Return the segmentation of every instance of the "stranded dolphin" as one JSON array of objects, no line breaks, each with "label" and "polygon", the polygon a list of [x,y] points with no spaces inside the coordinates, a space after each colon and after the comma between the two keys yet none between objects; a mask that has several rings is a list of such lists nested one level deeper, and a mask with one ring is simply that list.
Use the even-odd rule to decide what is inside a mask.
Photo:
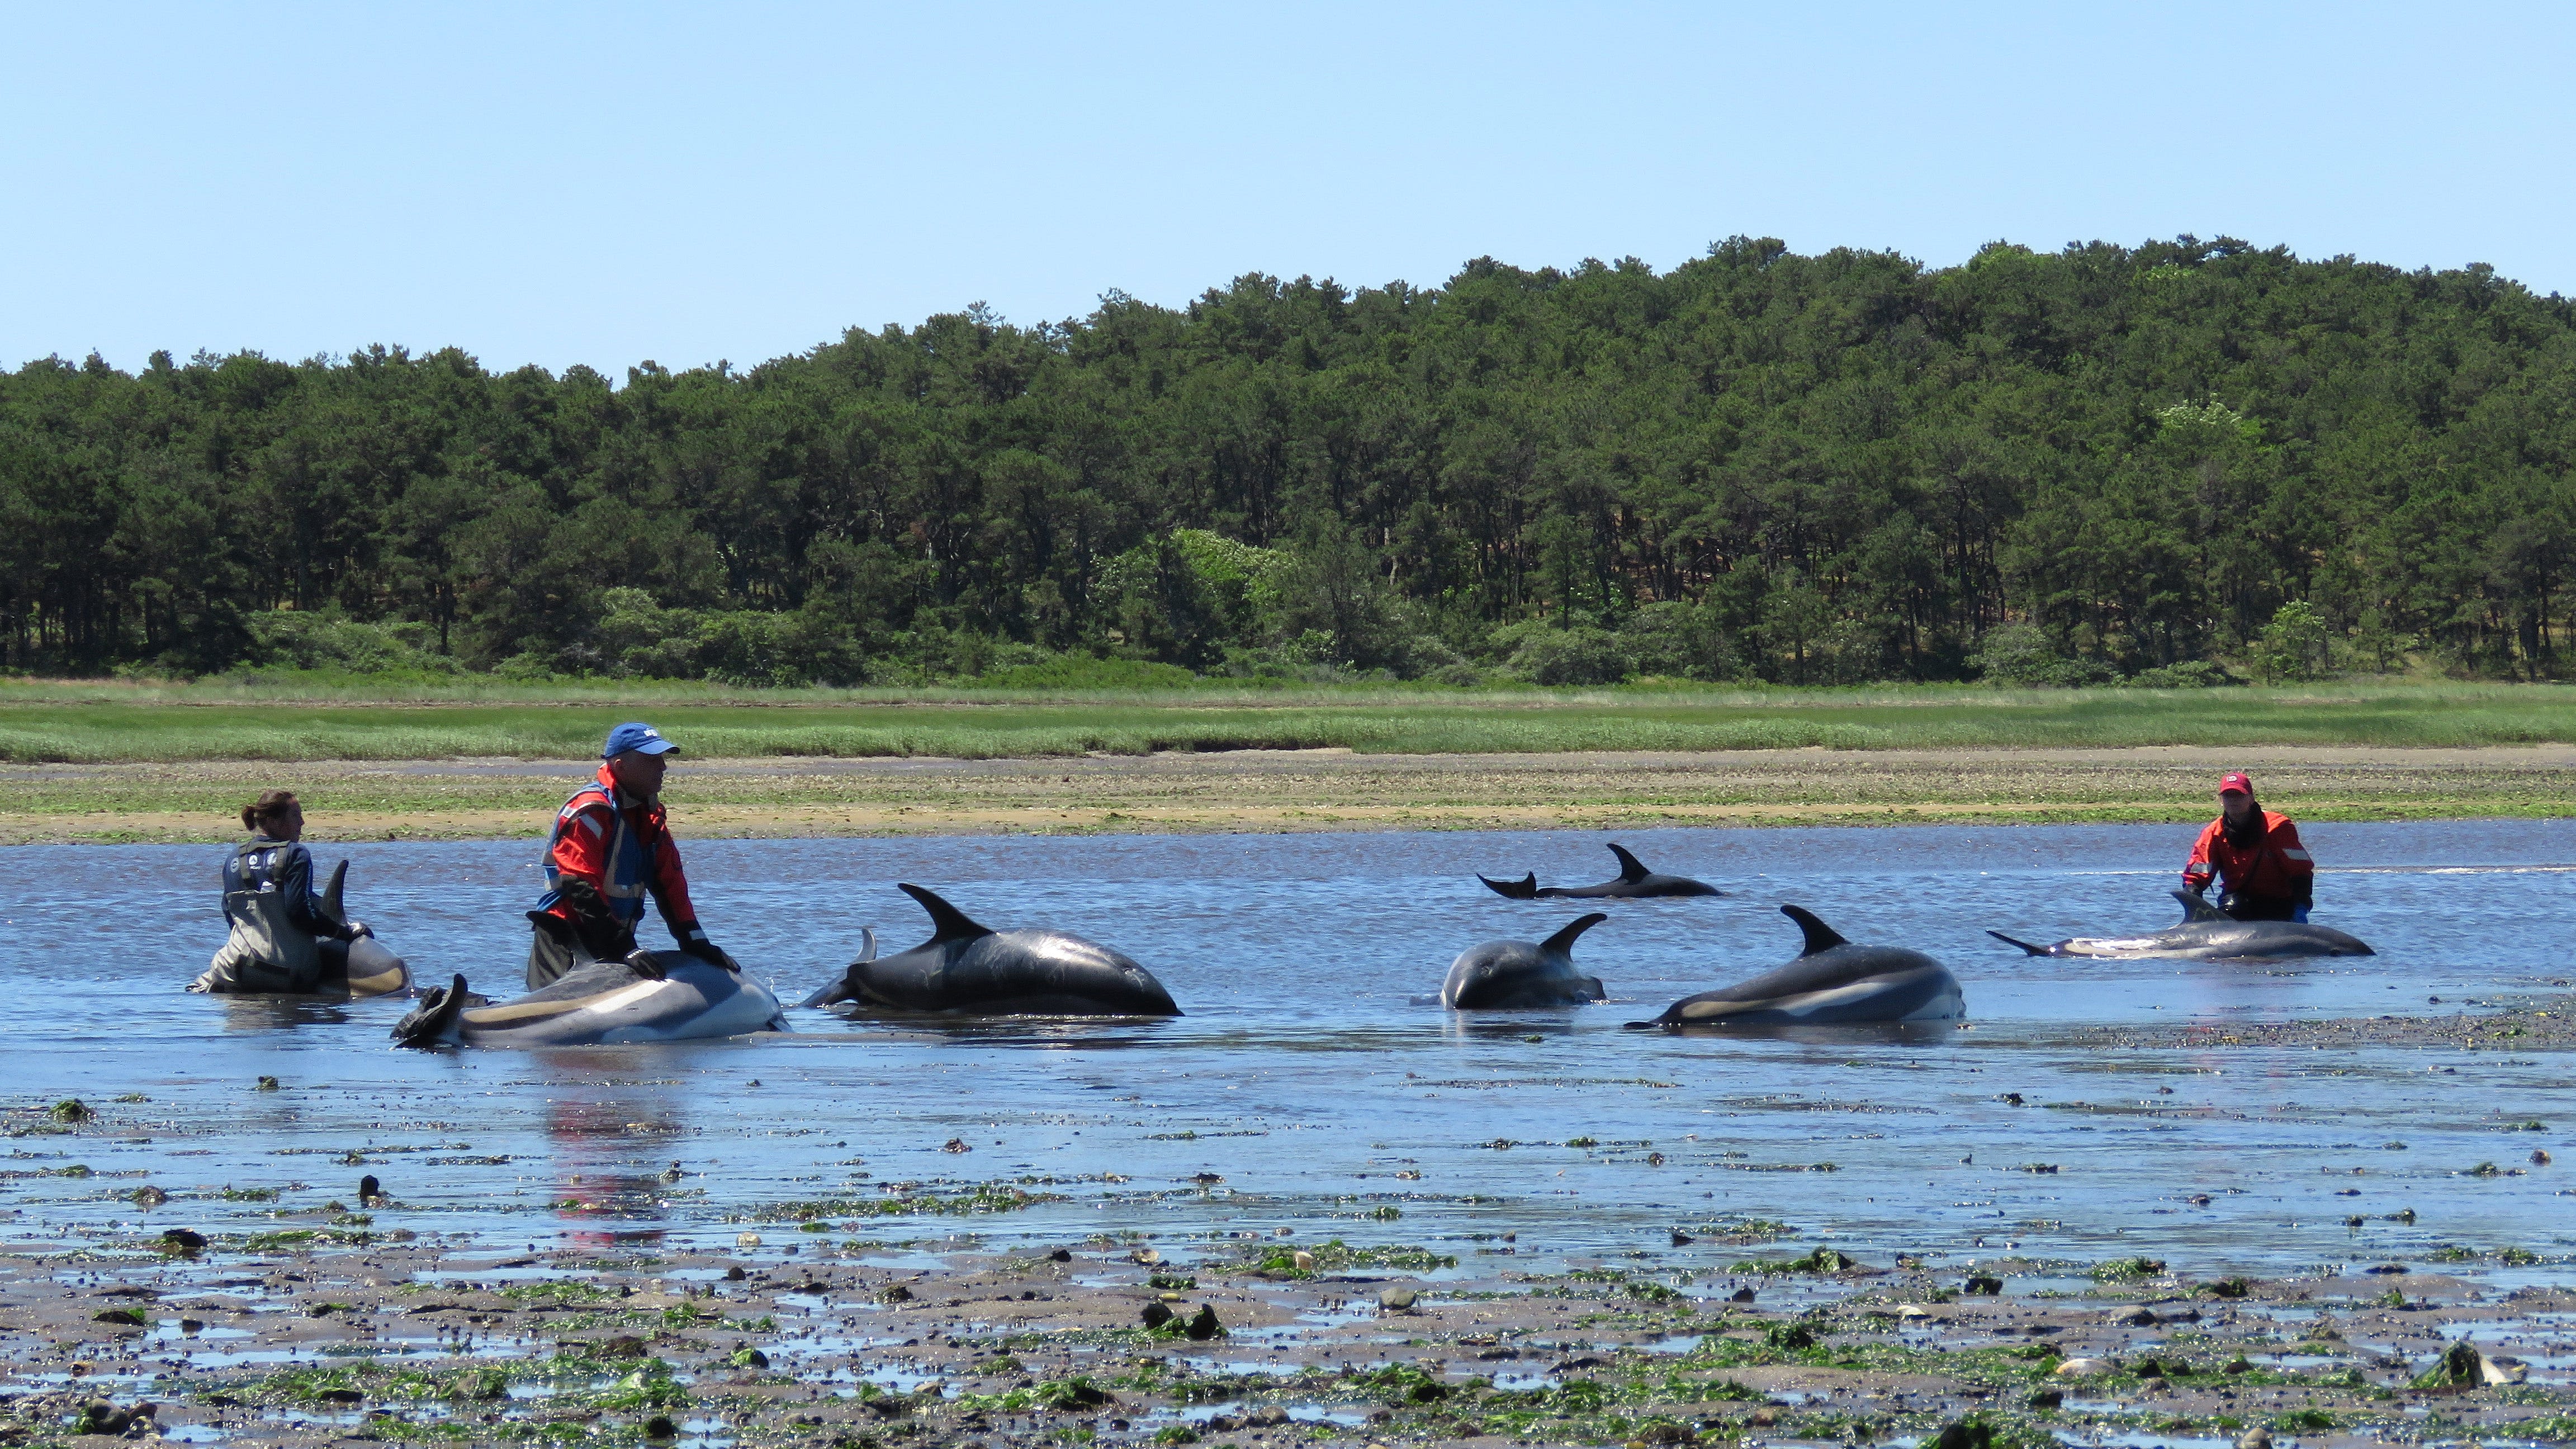
[{"label": "stranded dolphin", "polygon": [[2065,957],[2217,959],[2375,955],[2371,946],[2342,931],[2305,923],[2282,921],[2238,921],[2221,913],[2199,894],[2179,889],[2171,892],[2184,908],[2184,921],[2165,930],[2134,937],[2075,937],[2042,947],[1992,930],[1987,933],[2034,956]]},{"label": "stranded dolphin", "polygon": [[975,922],[931,890],[899,883],[931,916],[935,934],[921,945],[886,959],[876,959],[873,932],[868,933],[864,952],[841,977],[800,1003],[813,1008],[847,1001],[883,1010],[979,1015],[1041,1015],[1177,1016],[1182,1014],[1160,982],[1142,966],[1121,953],[1067,933],[1039,928],[1018,928],[997,932]]},{"label": "stranded dolphin", "polygon": [[1576,938],[1608,917],[1598,912],[1580,917],[1542,942],[1490,941],[1467,949],[1454,960],[1442,987],[1439,1004],[1450,1009],[1504,1009],[1572,1005],[1601,1000],[1607,995],[1599,978],[1579,973],[1569,955]]},{"label": "stranded dolphin", "polygon": [[1538,887],[1534,872],[1517,882],[1496,880],[1478,875],[1479,879],[1498,894],[1513,899],[1562,898],[1632,898],[1718,896],[1724,893],[1698,880],[1651,872],[1624,847],[1612,843],[1608,847],[1620,863],[1621,875],[1614,880],[1582,887]]},{"label": "stranded dolphin", "polygon": [[391,1033],[404,1046],[460,1045],[507,1048],[530,1048],[711,1039],[785,1028],[779,1000],[750,974],[679,953],[638,951],[625,958],[582,966],[538,991],[496,1005],[470,993],[463,975],[454,976],[451,986],[431,990]]},{"label": "stranded dolphin", "polygon": [[[320,941],[325,989],[342,985],[353,998],[384,995],[409,989],[411,983],[405,961],[376,940],[371,932],[346,942]],[[343,897],[349,861],[339,860],[323,893],[323,908],[333,920],[348,922]]]},{"label": "stranded dolphin", "polygon": [[[308,992],[256,989],[243,978],[274,985],[281,973],[265,967],[215,965],[188,986],[191,992],[231,995],[302,995],[357,998],[380,996],[409,990],[411,982],[405,962],[368,932],[346,942],[322,936],[312,941],[318,964]],[[349,860],[338,861],[320,898],[322,914],[331,921],[346,924],[349,920],[343,900]]]},{"label": "stranded dolphin", "polygon": [[1805,946],[1797,960],[1738,984],[1686,998],[1652,1021],[1626,1023],[1628,1029],[1677,1028],[1704,1025],[1838,1024],[1946,1020],[1964,1016],[1964,997],[1956,977],[1930,956],[1907,948],[1853,945],[1809,912],[1792,904],[1779,908],[1802,928]]}]

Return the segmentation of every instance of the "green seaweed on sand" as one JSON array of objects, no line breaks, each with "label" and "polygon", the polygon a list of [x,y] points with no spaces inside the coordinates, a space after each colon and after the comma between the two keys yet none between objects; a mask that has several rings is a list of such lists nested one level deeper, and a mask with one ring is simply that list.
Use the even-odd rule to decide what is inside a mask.
[{"label": "green seaweed on sand", "polygon": [[[1324,1243],[1301,1246],[1289,1241],[1263,1244],[1250,1248],[1238,1270],[1270,1278],[1293,1279],[1359,1268],[1382,1268],[1423,1273],[1458,1266],[1456,1257],[1409,1245],[1365,1246],[1353,1247],[1337,1237]],[[1310,1256],[1310,1265],[1300,1268],[1295,1259],[1301,1250]]]}]

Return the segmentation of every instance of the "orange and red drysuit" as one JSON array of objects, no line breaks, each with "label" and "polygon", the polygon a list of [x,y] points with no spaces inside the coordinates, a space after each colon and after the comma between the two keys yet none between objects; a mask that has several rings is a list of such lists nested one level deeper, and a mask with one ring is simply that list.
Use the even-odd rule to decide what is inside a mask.
[{"label": "orange and red drysuit", "polygon": [[609,766],[603,762],[595,778],[573,793],[558,813],[544,861],[548,889],[531,915],[549,915],[576,929],[598,930],[601,913],[630,940],[649,891],[676,942],[686,951],[703,943],[677,846],[668,832],[665,811],[658,799],[638,800],[620,791]]},{"label": "orange and red drysuit", "polygon": [[2188,888],[2203,891],[2215,877],[2225,888],[2221,907],[2238,919],[2293,919],[2313,902],[2314,863],[2289,817],[2256,806],[2243,828],[2232,828],[2223,814],[2201,831],[2183,873]]}]

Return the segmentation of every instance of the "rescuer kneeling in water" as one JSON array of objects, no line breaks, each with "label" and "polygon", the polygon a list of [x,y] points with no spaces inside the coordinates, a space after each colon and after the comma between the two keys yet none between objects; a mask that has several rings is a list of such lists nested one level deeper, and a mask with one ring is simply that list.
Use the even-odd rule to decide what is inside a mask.
[{"label": "rescuer kneeling in water", "polygon": [[241,809],[239,818],[252,837],[235,849],[222,866],[223,908],[232,928],[228,940],[188,990],[203,993],[312,993],[319,990],[325,971],[326,943],[345,943],[373,933],[363,923],[341,921],[314,890],[312,859],[301,839],[305,821],[295,794],[272,789]]},{"label": "rescuer kneeling in water", "polygon": [[636,949],[635,934],[648,890],[681,951],[724,969],[738,969],[730,958],[710,942],[696,920],[680,858],[658,797],[666,769],[665,755],[677,748],[646,723],[624,723],[609,732],[597,776],[571,795],[557,814],[545,859],[548,890],[528,916],[535,928],[525,976],[529,989],[539,989],[590,962],[620,960]]},{"label": "rescuer kneeling in water", "polygon": [[2214,878],[2223,884],[2218,910],[2239,921],[2306,921],[2313,902],[2314,864],[2289,817],[2263,809],[2256,800],[2250,779],[2243,772],[2228,772],[2220,782],[2221,815],[2202,830],[2183,873],[2188,888],[2196,893],[2206,890]]}]

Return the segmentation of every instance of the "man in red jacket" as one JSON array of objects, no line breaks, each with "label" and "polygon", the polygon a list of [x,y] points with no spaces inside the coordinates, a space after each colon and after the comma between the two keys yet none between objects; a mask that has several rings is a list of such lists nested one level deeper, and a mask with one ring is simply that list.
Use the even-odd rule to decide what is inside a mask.
[{"label": "man in red jacket", "polygon": [[2243,772],[2228,772],[2220,783],[2221,816],[2202,830],[2183,873],[2187,888],[2201,893],[2215,878],[2224,884],[2219,909],[2236,920],[2306,920],[2313,903],[2314,866],[2293,822],[2287,816],[2260,807],[2249,778]]},{"label": "man in red jacket", "polygon": [[625,723],[610,731],[596,777],[573,793],[556,815],[544,863],[549,888],[528,916],[535,930],[525,976],[530,990],[539,989],[590,962],[620,959],[635,949],[634,933],[649,893],[681,951],[726,969],[737,969],[729,957],[711,943],[697,921],[679,855],[658,794],[667,765],[663,756],[678,748],[645,723]]}]

